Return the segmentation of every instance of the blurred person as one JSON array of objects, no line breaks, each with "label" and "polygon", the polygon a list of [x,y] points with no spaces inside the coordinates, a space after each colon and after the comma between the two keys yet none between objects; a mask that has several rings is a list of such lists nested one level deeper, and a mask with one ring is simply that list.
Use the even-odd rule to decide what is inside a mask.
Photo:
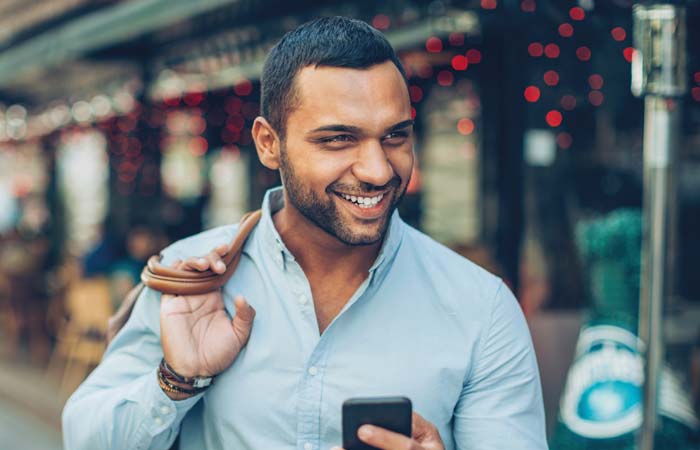
[{"label": "blurred person", "polygon": [[[546,449],[545,430],[539,374],[526,322],[515,298],[501,280],[402,222],[395,208],[406,191],[413,165],[413,123],[405,73],[400,62],[384,35],[362,22],[338,17],[314,20],[287,34],[269,53],[262,73],[262,115],[254,121],[253,134],[260,162],[268,168],[281,171],[282,187],[268,191],[262,204],[263,216],[246,243],[240,265],[222,291],[193,296],[171,296],[144,289],[127,324],[115,338],[100,365],[69,400],[62,415],[66,449],[161,449],[170,447],[178,435],[180,449],[277,449],[286,448],[327,449],[341,442],[341,403],[349,397],[375,395],[405,395],[411,399],[416,411],[412,437],[404,437],[376,427],[361,426],[359,439],[380,449]],[[225,271],[221,260],[238,228],[230,224],[177,242],[163,252],[163,262],[180,269]]]}]

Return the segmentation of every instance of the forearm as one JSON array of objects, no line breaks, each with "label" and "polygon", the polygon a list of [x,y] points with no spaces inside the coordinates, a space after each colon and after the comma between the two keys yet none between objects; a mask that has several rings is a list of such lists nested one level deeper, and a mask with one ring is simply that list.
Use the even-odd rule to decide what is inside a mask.
[{"label": "forearm", "polygon": [[95,385],[88,379],[68,401],[63,414],[64,447],[75,450],[112,449],[158,449],[169,448],[177,435],[180,424],[186,413],[199,399],[201,394],[183,400],[175,401],[168,397],[159,387],[155,368],[148,373],[120,386],[108,387]]}]

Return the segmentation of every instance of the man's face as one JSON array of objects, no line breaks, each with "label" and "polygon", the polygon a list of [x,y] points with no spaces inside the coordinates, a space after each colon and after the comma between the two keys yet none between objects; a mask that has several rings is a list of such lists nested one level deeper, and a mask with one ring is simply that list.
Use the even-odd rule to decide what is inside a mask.
[{"label": "man's face", "polygon": [[288,202],[307,219],[326,232],[347,245],[366,245],[375,243],[383,238],[391,215],[405,192],[413,166],[413,130],[409,97],[405,83],[399,71],[392,62],[388,61],[365,69],[356,69],[329,67],[307,67],[301,70],[295,81],[298,103],[296,108],[287,116],[286,137],[280,152],[280,170]]}]

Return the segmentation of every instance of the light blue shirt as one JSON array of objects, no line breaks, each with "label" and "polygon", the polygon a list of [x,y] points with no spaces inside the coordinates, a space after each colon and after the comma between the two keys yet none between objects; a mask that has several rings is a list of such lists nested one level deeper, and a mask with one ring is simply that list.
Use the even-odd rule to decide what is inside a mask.
[{"label": "light blue shirt", "polygon": [[[146,289],[141,295],[127,324],[110,345],[102,362],[70,398],[62,415],[66,450],[129,449],[167,449],[181,429],[180,449],[327,450],[341,443],[341,403],[349,397],[399,395],[411,398],[415,410],[437,427],[447,449],[539,450],[547,448],[540,381],[529,331],[518,304],[504,282],[404,223],[394,212],[383,246],[367,277],[323,334],[319,334],[309,283],[302,270],[277,233],[270,215],[283,206],[282,190],[278,189],[266,193],[261,220],[248,240],[238,269],[223,290],[226,309],[233,315],[233,295],[241,293],[257,311],[249,342],[230,368],[216,377],[214,384],[204,393],[182,401],[171,401],[158,386],[156,370],[162,355],[159,333],[159,293]],[[165,262],[208,253],[215,245],[232,241],[238,226],[232,225],[213,229],[173,244],[163,252]]]}]

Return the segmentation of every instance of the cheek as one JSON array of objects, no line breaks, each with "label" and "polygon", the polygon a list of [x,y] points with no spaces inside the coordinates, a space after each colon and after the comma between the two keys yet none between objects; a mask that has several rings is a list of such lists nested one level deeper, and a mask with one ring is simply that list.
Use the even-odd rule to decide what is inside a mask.
[{"label": "cheek", "polygon": [[401,149],[389,154],[389,160],[392,166],[399,177],[401,177],[403,184],[407,183],[412,171],[414,160],[414,155],[411,147],[408,149]]}]

